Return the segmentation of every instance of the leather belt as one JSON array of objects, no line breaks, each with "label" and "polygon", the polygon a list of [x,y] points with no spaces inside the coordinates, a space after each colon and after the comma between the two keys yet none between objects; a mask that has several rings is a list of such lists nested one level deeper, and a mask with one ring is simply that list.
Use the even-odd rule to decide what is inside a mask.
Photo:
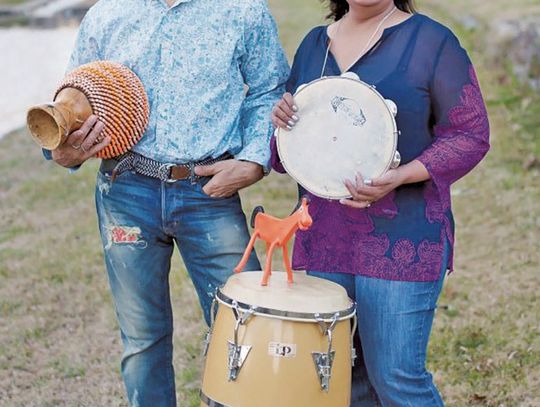
[{"label": "leather belt", "polygon": [[230,154],[226,153],[216,158],[210,158],[195,162],[191,162],[183,164],[163,163],[143,156],[133,152],[128,152],[114,159],[107,160],[103,160],[101,167],[102,171],[112,171],[111,180],[113,183],[117,176],[126,171],[134,171],[138,174],[158,179],[162,181],[171,183],[177,181],[189,179],[194,183],[198,177],[194,172],[195,166],[211,165],[217,162],[232,158]]}]

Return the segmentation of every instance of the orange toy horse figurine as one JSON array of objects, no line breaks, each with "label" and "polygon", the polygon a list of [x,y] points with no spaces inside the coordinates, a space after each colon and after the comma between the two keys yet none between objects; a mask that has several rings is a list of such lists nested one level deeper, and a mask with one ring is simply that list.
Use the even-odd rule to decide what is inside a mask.
[{"label": "orange toy horse figurine", "polygon": [[256,239],[259,238],[266,242],[267,253],[266,262],[261,285],[266,286],[271,275],[272,257],[274,251],[276,247],[281,247],[283,251],[283,260],[289,283],[293,283],[293,275],[287,247],[288,242],[297,229],[306,230],[311,226],[313,222],[308,210],[309,201],[307,197],[303,197],[299,206],[290,216],[284,219],[279,219],[266,214],[262,207],[255,208],[252,217],[252,227],[254,227],[254,231],[246,250],[239,264],[235,267],[234,271],[238,273],[242,271],[246,264],[250,254],[253,249]]}]

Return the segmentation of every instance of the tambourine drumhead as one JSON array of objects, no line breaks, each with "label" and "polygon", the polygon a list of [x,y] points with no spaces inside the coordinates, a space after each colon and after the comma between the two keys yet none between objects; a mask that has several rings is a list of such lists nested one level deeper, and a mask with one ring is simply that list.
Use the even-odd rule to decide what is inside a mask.
[{"label": "tambourine drumhead", "polygon": [[360,173],[365,179],[371,179],[381,176],[390,168],[396,155],[397,139],[397,128],[393,112],[387,101],[371,86],[353,77],[323,77],[301,87],[295,95],[295,103],[299,109],[300,121],[289,131],[277,129],[277,144],[281,160],[288,174],[310,192],[317,196],[332,199],[348,198],[350,194],[344,185],[344,179],[354,180],[356,174]]},{"label": "tambourine drumhead", "polygon": [[295,273],[294,284],[288,284],[285,272],[273,272],[268,286],[261,286],[260,281],[262,277],[262,272],[245,272],[231,276],[221,291],[228,297],[242,303],[279,311],[288,311],[294,313],[317,313],[326,314],[339,312],[349,309],[353,304],[342,286],[327,280],[306,275],[305,273]]}]

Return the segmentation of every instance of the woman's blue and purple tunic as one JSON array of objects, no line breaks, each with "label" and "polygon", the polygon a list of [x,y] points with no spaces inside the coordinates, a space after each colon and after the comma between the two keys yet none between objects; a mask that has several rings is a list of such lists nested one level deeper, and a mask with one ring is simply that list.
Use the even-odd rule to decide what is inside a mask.
[{"label": "woman's blue and purple tunic", "polygon": [[[421,14],[415,14],[407,20],[384,31],[380,41],[348,70],[359,75],[364,82],[374,85],[383,96],[394,101],[398,107],[397,124],[400,131],[398,146],[403,165],[417,158],[426,167],[431,177],[431,181],[403,185],[367,209],[353,209],[336,202],[311,196],[310,212],[314,220],[312,228],[304,232],[298,232],[294,246],[293,267],[312,271],[341,272],[390,280],[409,281],[433,281],[439,279],[442,266],[444,245],[448,242],[451,248],[449,268],[452,268],[454,225],[451,208],[450,185],[466,174],[482,159],[489,149],[489,124],[486,110],[474,69],[466,52],[449,29]],[[329,39],[326,26],[320,26],[308,33],[297,51],[287,89],[294,94],[298,86],[320,78]],[[330,53],[324,76],[330,76],[342,74],[335,60]],[[272,144],[272,165],[276,171],[285,172],[278,155],[274,138]]]}]

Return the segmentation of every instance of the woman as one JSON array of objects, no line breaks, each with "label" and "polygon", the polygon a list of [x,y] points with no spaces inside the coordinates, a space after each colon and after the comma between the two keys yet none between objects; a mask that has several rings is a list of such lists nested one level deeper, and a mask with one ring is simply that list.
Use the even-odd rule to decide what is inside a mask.
[{"label": "woman", "polygon": [[[328,27],[317,27],[307,34],[296,54],[286,94],[273,110],[272,121],[276,127],[291,128],[302,118],[291,95],[301,85],[324,76],[339,75],[346,71],[356,72],[364,82],[374,85],[383,96],[394,101],[398,107],[397,123],[401,133],[398,144],[403,164],[378,179],[363,180],[360,174],[345,183],[353,198],[335,202],[311,196],[310,208],[314,221],[311,230],[297,233],[292,265],[313,275],[341,283],[358,305],[359,325],[358,330],[364,363],[358,363],[353,374],[352,406],[442,406],[443,402],[426,367],[426,351],[436,305],[447,269],[452,269],[454,227],[450,199],[450,185],[471,170],[489,150],[489,126],[486,111],[474,70],[466,53],[449,29],[421,14],[415,14],[411,0],[331,0],[331,17],[336,21]],[[272,139],[272,168],[285,173]]]}]

